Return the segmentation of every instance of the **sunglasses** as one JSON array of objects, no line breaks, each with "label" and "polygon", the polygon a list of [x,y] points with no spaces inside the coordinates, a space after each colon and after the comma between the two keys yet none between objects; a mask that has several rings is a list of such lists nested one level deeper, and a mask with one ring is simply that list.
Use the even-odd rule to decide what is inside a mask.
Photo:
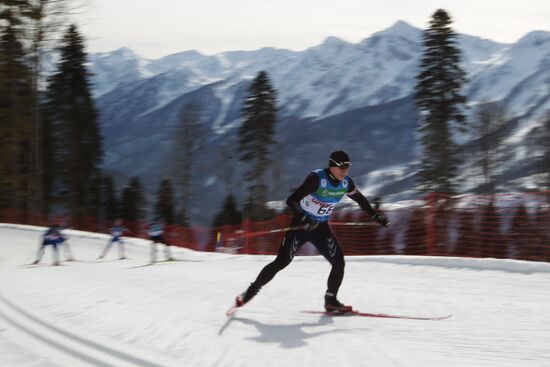
[{"label": "sunglasses", "polygon": [[344,169],[350,168],[351,166],[351,162],[347,161],[348,162],[338,162],[332,159],[329,159],[338,167]]}]

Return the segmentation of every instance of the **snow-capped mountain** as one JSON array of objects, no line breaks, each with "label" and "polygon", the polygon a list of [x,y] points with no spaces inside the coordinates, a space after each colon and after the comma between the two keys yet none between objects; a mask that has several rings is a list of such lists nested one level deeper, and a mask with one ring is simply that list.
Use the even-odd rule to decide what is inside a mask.
[{"label": "snow-capped mountain", "polygon": [[[275,199],[282,199],[310,169],[323,166],[330,151],[341,148],[349,151],[356,161],[353,173],[360,183],[394,194],[411,188],[412,179],[405,170],[415,159],[414,134],[417,118],[410,96],[414,88],[419,58],[422,52],[421,30],[400,21],[389,28],[373,35],[356,44],[330,36],[321,44],[299,52],[281,49],[265,48],[254,51],[233,51],[207,56],[194,51],[187,51],[152,60],[142,58],[125,48],[108,53],[90,54],[89,64],[106,144],[105,168],[126,176],[141,175],[154,192],[156,183],[167,171],[163,164],[168,153],[173,126],[182,107],[192,101],[199,101],[203,107],[203,117],[210,139],[201,160],[200,176],[209,186],[205,202],[222,191],[214,169],[219,163],[219,146],[235,137],[235,129],[240,123],[240,108],[248,83],[261,69],[266,71],[278,93],[279,120],[278,139],[284,143],[285,168],[288,173],[280,184],[284,187]],[[518,129],[533,125],[550,106],[550,32],[533,31],[514,44],[504,44],[468,35],[459,35],[463,64],[470,80],[466,93],[472,106],[481,101],[498,100],[505,102],[511,116],[524,117]]]},{"label": "snow-capped mountain", "polygon": [[[234,83],[252,78],[261,70],[267,70],[279,93],[279,101],[289,115],[300,117],[322,117],[360,107],[382,103],[401,98],[411,93],[421,48],[421,30],[400,21],[389,28],[377,33],[357,44],[349,43],[334,37],[327,38],[324,43],[300,52],[269,48],[252,51],[235,51],[206,56],[194,51],[187,51],[152,60],[141,58],[130,50],[123,48],[110,53],[90,54],[90,69],[94,74],[94,95],[99,96],[134,81],[145,80],[167,73],[167,79],[179,80],[183,78],[188,81],[182,90],[175,81],[174,86],[166,85],[172,97],[163,94],[159,95],[159,103],[163,104],[188,90],[216,82]],[[486,99],[492,100],[509,98],[513,89],[537,73],[548,75],[549,32],[533,31],[513,45],[498,43],[472,36],[460,35],[459,44],[463,54],[463,64],[471,79],[468,96],[475,101]],[[513,106],[515,115],[527,112],[521,105]],[[549,87],[542,79],[538,84],[539,88]]]}]

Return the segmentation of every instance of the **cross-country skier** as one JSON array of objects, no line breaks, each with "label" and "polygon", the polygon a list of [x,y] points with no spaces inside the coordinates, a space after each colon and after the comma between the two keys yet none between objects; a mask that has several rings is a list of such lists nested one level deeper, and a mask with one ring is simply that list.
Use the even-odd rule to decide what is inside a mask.
[{"label": "cross-country skier", "polygon": [[73,261],[75,260],[73,256],[71,247],[68,240],[65,236],[63,236],[62,230],[70,228],[67,224],[64,220],[57,224],[58,229],[63,237],[63,241],[59,243],[62,245],[62,246],[66,261]]},{"label": "cross-country skier", "polygon": [[156,246],[157,243],[163,244],[165,245],[164,249],[166,260],[175,260],[171,254],[170,247],[166,240],[165,240],[163,236],[164,232],[164,225],[158,220],[156,220],[150,223],[148,227],[148,231],[149,239],[153,241],[151,251],[151,259],[150,263],[152,264],[156,262],[157,253]]},{"label": "cross-country skier", "polygon": [[[58,248],[56,247],[66,241],[65,237],[61,233],[61,226],[58,224],[52,224],[46,231],[43,235],[41,243],[37,253],[37,259],[31,264],[38,264],[41,260],[45,252],[45,247],[51,245],[53,248],[53,265],[60,265]],[[72,261],[72,256],[67,259]]]},{"label": "cross-country skier", "polygon": [[311,242],[324,257],[330,262],[332,266],[327,283],[327,288],[324,298],[324,306],[327,311],[342,312],[352,311],[352,307],[344,305],[337,299],[337,294],[343,278],[345,263],[341,247],[328,225],[328,221],[337,203],[346,195],[358,203],[360,207],[371,215],[372,219],[384,227],[388,227],[391,223],[382,213],[374,210],[363,194],[359,192],[353,180],[347,175],[351,165],[348,155],[342,151],[335,151],[330,156],[328,168],[315,170],[307,176],[304,182],[287,198],[287,204],[293,214],[291,227],[297,227],[301,229],[288,231],[283,240],[276,258],[262,269],[255,281],[251,283],[247,290],[236,298],[236,307],[241,307],[252,299],[264,285],[271,281],[278,272],[290,264],[299,248],[307,242]]},{"label": "cross-country skier", "polygon": [[119,219],[117,219],[114,224],[110,231],[112,237],[102,252],[98,259],[103,259],[107,254],[110,249],[114,243],[118,243],[119,260],[127,259],[126,258],[125,254],[124,241],[121,239],[125,231],[128,231],[128,229],[122,226],[122,221]]}]

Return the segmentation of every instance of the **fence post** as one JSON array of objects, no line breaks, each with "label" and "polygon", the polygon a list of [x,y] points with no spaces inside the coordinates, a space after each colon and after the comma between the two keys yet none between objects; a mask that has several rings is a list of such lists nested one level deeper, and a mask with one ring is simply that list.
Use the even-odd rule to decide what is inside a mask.
[{"label": "fence post", "polygon": [[244,239],[243,249],[242,253],[247,254],[251,253],[250,252],[249,246],[250,244],[250,239],[247,235],[251,228],[251,224],[249,219],[245,218],[242,222],[243,228],[243,237],[244,235],[243,241]]},{"label": "fence post", "polygon": [[435,225],[435,213],[437,202],[437,198],[435,193],[431,193],[426,196],[426,203],[428,207],[427,213],[426,224],[427,228],[426,229],[426,245],[427,255],[433,255],[435,252],[435,244],[436,240]]}]

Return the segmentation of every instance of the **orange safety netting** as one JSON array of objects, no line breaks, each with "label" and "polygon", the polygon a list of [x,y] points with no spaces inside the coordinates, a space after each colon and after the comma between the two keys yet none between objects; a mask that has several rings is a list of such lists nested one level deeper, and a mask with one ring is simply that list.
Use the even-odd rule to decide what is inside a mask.
[{"label": "orange safety netting", "polygon": [[[343,248],[344,255],[389,255],[393,254],[507,258],[538,261],[550,261],[550,192],[498,194],[490,196],[429,194],[425,199],[398,204],[387,204],[381,208],[393,224],[388,228],[381,228],[363,212],[336,212],[331,219],[331,227]],[[202,251],[218,251],[242,254],[276,254],[284,235],[290,224],[290,215],[280,215],[270,220],[261,222],[247,220],[239,225],[228,225],[216,228],[211,227],[170,225],[166,226],[165,238],[170,244]],[[108,233],[111,222],[91,217],[81,218],[60,217],[48,218],[40,215],[8,209],[0,209],[0,222],[48,225],[55,221],[71,228],[89,231]],[[125,223],[129,236],[147,238],[145,222]],[[306,245],[299,251],[299,255],[318,254],[313,246]]]}]

